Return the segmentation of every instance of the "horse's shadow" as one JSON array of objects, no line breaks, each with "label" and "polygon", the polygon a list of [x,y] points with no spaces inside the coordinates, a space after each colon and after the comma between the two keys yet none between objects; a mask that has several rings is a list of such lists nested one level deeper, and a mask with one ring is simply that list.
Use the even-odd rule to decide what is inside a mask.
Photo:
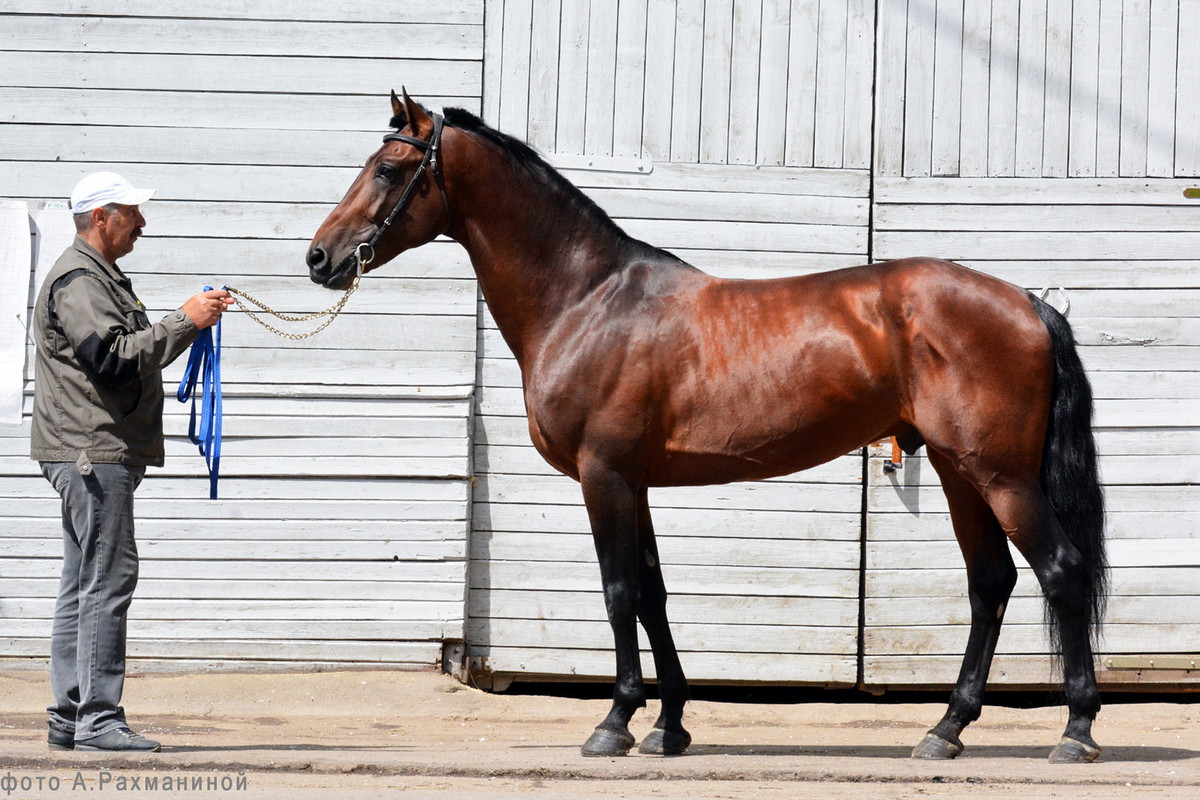
[{"label": "horse's shadow", "polygon": [[[687,750],[687,755],[761,756],[839,758],[851,757],[911,760],[911,747],[886,745],[850,745],[846,746],[824,745],[764,745],[743,744],[739,745],[693,745]],[[1184,761],[1200,757],[1200,751],[1167,747],[1116,747],[1105,747],[1101,757],[1102,762],[1117,763],[1147,763],[1171,761]],[[959,759],[1026,759],[1045,760],[1049,755],[1052,747],[1037,745],[976,745],[968,748]]]},{"label": "horse's shadow", "polygon": [[378,746],[363,745],[347,746],[305,743],[303,744],[266,744],[222,745],[187,745],[164,747],[163,753],[207,753],[230,752],[320,752],[327,753],[350,752],[403,752],[417,749],[412,746],[400,746],[396,745]]}]

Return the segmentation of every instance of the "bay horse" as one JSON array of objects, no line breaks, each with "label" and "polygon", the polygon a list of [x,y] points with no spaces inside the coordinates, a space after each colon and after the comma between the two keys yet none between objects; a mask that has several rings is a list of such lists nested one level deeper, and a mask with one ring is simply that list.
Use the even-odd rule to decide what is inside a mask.
[{"label": "bay horse", "polygon": [[681,754],[692,741],[681,720],[689,690],[668,623],[664,586],[648,502],[648,488],[766,479],[810,468],[885,437],[896,436],[910,453],[923,444],[943,486],[968,575],[971,627],[964,660],[945,715],[913,750],[914,758],[953,758],[964,749],[958,736],[980,715],[985,685],[1016,571],[1006,543],[1012,542],[1035,572],[1045,596],[1051,642],[1061,658],[1069,720],[1051,761],[1086,763],[1100,754],[1090,730],[1100,706],[1092,653],[1107,593],[1103,498],[1098,475],[1090,389],[1066,318],[1024,289],[947,261],[919,257],[778,280],[725,280],[709,276],[672,255],[627,235],[595,204],[524,144],[454,107],[440,115],[392,92],[391,132],[315,235],[306,256],[311,280],[332,289],[346,289],[360,275],[443,234],[463,245],[470,256],[483,296],[520,366],[531,442],[550,465],[580,483],[597,552],[607,613],[615,639],[616,677],[612,708],[582,747],[583,756],[623,756],[637,743],[627,724],[646,699],[635,628],[639,618],[651,645],[661,695],[661,713],[639,750],[650,754]]}]

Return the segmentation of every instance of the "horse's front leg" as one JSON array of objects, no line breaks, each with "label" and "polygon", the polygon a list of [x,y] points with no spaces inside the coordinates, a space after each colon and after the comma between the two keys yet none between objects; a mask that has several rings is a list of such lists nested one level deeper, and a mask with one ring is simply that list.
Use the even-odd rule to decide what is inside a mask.
[{"label": "horse's front leg", "polygon": [[642,742],[639,751],[644,754],[671,755],[682,754],[691,742],[691,737],[682,724],[683,708],[689,697],[689,690],[670,629],[666,611],[667,596],[649,508],[647,489],[641,489],[638,501],[638,518],[640,591],[638,615],[652,647],[662,704],[661,713],[651,732]]},{"label": "horse's front leg", "polygon": [[616,680],[612,709],[582,747],[583,756],[610,756],[625,755],[636,741],[628,728],[628,723],[635,711],[647,704],[640,661],[636,627],[639,593],[637,554],[637,490],[622,476],[602,464],[589,470],[581,470],[581,483],[593,533],[601,574],[608,618],[614,634],[616,657]]}]

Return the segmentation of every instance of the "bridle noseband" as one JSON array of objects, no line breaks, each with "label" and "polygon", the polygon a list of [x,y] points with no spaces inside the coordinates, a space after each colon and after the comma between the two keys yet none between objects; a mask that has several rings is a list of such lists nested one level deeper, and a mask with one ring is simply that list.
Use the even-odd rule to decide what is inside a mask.
[{"label": "bridle noseband", "polygon": [[411,203],[417,187],[427,170],[431,172],[441,195],[447,216],[447,228],[450,221],[450,208],[446,193],[440,159],[440,141],[445,121],[441,114],[432,114],[434,126],[430,139],[426,140],[396,132],[385,135],[383,142],[399,141],[413,146],[423,151],[423,158],[393,209],[369,241],[359,244],[354,251],[358,262],[357,269],[360,277],[365,267],[374,259],[376,244],[402,211]]}]

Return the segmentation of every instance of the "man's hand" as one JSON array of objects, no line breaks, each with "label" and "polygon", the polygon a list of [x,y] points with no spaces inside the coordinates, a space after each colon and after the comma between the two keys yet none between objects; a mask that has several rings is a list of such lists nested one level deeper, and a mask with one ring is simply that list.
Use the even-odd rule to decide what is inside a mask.
[{"label": "man's hand", "polygon": [[226,308],[235,302],[227,290],[221,289],[213,289],[194,296],[184,303],[181,310],[189,316],[197,328],[201,330],[215,325]]}]

